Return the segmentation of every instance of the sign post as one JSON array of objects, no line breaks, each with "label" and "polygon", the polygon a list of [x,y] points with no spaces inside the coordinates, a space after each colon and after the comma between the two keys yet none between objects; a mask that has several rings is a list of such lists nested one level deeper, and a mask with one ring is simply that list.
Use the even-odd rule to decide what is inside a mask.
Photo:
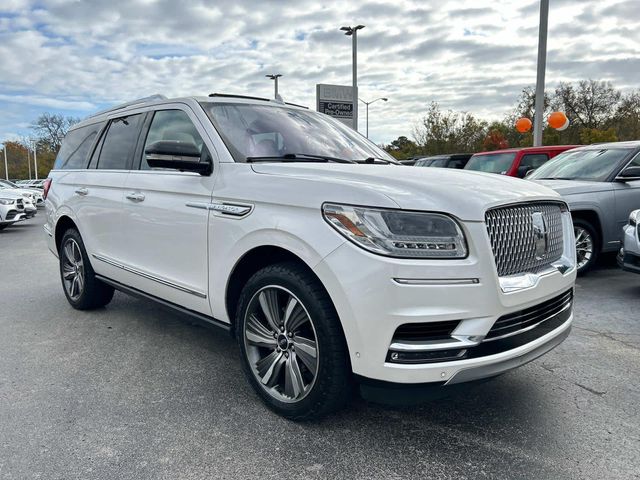
[{"label": "sign post", "polygon": [[317,111],[330,116],[340,121],[351,128],[355,128],[355,119],[354,115],[356,107],[357,97],[354,87],[324,84],[317,84],[316,91]]}]

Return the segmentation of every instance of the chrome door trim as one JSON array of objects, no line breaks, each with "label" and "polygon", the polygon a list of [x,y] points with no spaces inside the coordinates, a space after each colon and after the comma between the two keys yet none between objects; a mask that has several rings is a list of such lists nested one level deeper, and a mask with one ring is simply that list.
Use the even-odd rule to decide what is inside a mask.
[{"label": "chrome door trim", "polygon": [[150,274],[141,270],[129,266],[104,256],[97,254],[91,254],[94,258],[105,263],[123,270],[137,275],[183,292],[191,294],[201,298],[207,298],[206,294],[202,292],[185,287],[158,276]]},{"label": "chrome door trim", "polygon": [[192,202],[185,203],[187,207],[209,210],[228,216],[237,217],[239,218],[247,216],[253,210],[253,205],[249,204],[233,203],[214,201],[210,203]]}]

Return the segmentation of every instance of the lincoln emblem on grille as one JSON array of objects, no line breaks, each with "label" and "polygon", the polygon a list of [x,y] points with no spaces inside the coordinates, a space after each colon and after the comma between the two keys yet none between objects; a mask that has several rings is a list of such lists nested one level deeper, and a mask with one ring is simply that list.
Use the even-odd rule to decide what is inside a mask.
[{"label": "lincoln emblem on grille", "polygon": [[547,252],[548,248],[548,234],[546,222],[542,212],[533,212],[531,215],[532,220],[535,248],[535,256],[536,260],[541,260]]}]

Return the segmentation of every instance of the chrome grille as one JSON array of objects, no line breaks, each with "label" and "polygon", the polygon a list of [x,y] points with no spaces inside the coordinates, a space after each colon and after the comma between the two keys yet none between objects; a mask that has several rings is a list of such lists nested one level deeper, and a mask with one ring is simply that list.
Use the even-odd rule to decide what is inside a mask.
[{"label": "chrome grille", "polygon": [[[499,277],[523,273],[536,273],[542,270],[561,257],[563,249],[562,204],[551,202],[536,202],[495,208],[487,211],[485,215],[485,220]],[[533,214],[537,212],[541,213],[546,227],[547,237],[545,253],[537,255],[534,233]]]}]

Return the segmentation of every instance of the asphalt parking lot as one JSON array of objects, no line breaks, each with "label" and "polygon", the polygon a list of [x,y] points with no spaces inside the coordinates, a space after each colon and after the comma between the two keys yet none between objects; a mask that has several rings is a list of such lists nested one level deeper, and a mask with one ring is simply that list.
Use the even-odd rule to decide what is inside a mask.
[{"label": "asphalt parking lot", "polygon": [[259,478],[550,478],[640,478],[640,276],[619,271],[611,259],[578,283],[576,293],[576,317],[571,337],[549,354],[517,370],[453,396],[416,407],[402,409],[380,406],[358,400],[347,410],[318,424],[295,424],[267,411],[248,386],[241,372],[236,345],[224,332],[204,329],[152,303],[118,293],[106,309],[89,313],[74,311],[66,302],[59,282],[56,259],[45,248],[42,211],[35,218],[0,232],[0,479],[134,478],[139,479]]}]

